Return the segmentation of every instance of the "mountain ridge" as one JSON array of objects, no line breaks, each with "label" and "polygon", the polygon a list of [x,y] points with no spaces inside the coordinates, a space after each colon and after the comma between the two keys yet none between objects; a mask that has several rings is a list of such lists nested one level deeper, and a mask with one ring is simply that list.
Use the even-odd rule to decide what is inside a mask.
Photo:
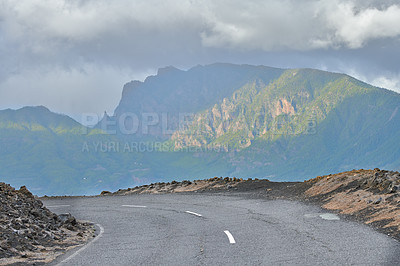
[{"label": "mountain ridge", "polygon": [[64,114],[58,114],[50,111],[47,107],[41,106],[26,106],[18,109],[10,109],[0,110],[0,128],[6,128],[24,130],[49,130],[55,133],[65,133],[65,129],[69,129],[72,134],[72,132],[76,134],[82,131],[86,128],[72,118]]},{"label": "mountain ridge", "polygon": [[[372,92],[375,88],[370,85],[360,82],[348,76],[308,69],[295,69],[285,71],[278,79],[267,85],[263,84],[249,83],[239,89],[229,98],[224,98],[222,103],[216,103],[213,107],[194,117],[194,126],[189,127],[188,132],[177,131],[172,136],[172,140],[179,140],[191,146],[198,146],[217,143],[219,138],[224,143],[224,134],[230,131],[228,138],[235,134],[240,138],[233,141],[228,141],[229,146],[244,141],[242,148],[250,146],[250,141],[258,137],[272,140],[275,136],[269,134],[271,129],[276,132],[271,133],[277,136],[300,133],[305,129],[297,127],[300,125],[305,128],[305,123],[312,119],[316,119],[315,123],[324,119],[331,109],[340,102],[342,98],[349,97],[355,93],[363,93]],[[311,77],[316,71],[320,75],[333,76],[321,85]],[[303,75],[307,76],[293,82],[291,80]],[[275,124],[280,124],[284,126],[283,130],[278,129]],[[175,143],[175,147],[179,148],[186,145]],[[354,87],[360,83],[365,87]],[[200,132],[198,139],[192,139]],[[280,116],[282,121],[276,121]],[[183,139],[178,136],[183,133]],[[289,129],[292,133],[284,132]],[[248,136],[243,140],[244,135]]]}]

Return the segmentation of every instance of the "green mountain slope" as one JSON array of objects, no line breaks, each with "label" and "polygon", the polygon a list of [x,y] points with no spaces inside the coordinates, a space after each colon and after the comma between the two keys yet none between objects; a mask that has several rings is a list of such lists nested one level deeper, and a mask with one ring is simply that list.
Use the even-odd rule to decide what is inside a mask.
[{"label": "green mountain slope", "polygon": [[135,169],[140,154],[121,154],[113,151],[111,145],[118,142],[115,137],[103,134],[98,130],[93,130],[86,128],[67,116],[53,113],[43,107],[27,107],[17,110],[8,110],[0,111],[0,180],[11,183],[15,186],[27,185],[36,193],[40,195],[65,195],[93,194],[104,188],[111,189],[116,189],[120,187],[125,187],[132,182],[129,171]]},{"label": "green mountain slope", "polygon": [[79,134],[84,128],[77,122],[71,118],[65,115],[57,114],[50,112],[46,107],[42,106],[35,107],[25,107],[18,110],[18,112],[10,109],[4,110],[0,112],[0,129],[13,129],[31,131],[47,131],[55,134],[70,133]]},{"label": "green mountain slope", "polygon": [[326,119],[330,112],[346,99],[353,96],[371,93],[377,90],[371,86],[360,82],[348,76],[314,70],[303,69],[301,70],[287,70],[277,79],[267,84],[257,79],[253,80],[234,92],[232,96],[224,99],[210,108],[194,116],[193,122],[186,130],[175,132],[172,138],[173,143],[176,148],[188,146],[220,146],[238,150],[251,146],[252,141],[260,138],[269,141],[273,141],[283,136],[304,134],[314,131],[316,124]]},{"label": "green mountain slope", "polygon": [[400,105],[400,95],[395,93],[366,84],[346,75],[307,69],[286,70],[279,78],[267,85],[261,83],[256,80],[251,80],[244,86],[212,107],[194,115],[192,123],[186,130],[174,132],[169,144],[178,149],[186,150],[190,147],[212,150],[219,148],[224,151],[216,162],[222,165],[229,165],[225,170],[229,175],[266,177],[278,180],[297,180],[324,173],[328,174],[352,168],[366,168],[381,167],[391,169],[400,169],[400,145],[396,144],[400,137],[400,116],[398,112]]},{"label": "green mountain slope", "polygon": [[400,148],[398,144],[400,137],[398,133],[400,129],[400,117],[396,114],[399,106],[398,96],[389,94],[374,93],[354,96],[344,101],[331,111],[325,119],[316,124],[316,131],[311,134],[303,134],[295,136],[281,136],[278,140],[267,142],[258,139],[249,147],[238,152],[235,157],[245,158],[240,162],[231,161],[237,168],[230,174],[239,175],[249,175],[261,177],[267,177],[277,180],[299,180],[318,175],[340,172],[346,169],[372,168],[377,167],[387,169],[400,169]]}]

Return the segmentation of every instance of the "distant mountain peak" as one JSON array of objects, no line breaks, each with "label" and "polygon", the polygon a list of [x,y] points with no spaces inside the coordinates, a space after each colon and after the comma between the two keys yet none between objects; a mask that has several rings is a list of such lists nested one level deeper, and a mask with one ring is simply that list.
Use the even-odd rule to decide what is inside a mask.
[{"label": "distant mountain peak", "polygon": [[25,110],[34,111],[51,112],[48,108],[42,105],[38,105],[40,106],[26,106],[16,110],[14,111],[17,111],[21,110],[21,111]]},{"label": "distant mountain peak", "polygon": [[74,131],[82,127],[82,125],[70,117],[66,115],[62,114],[58,114],[51,111],[46,107],[41,105],[42,106],[26,106],[16,110],[10,109],[0,110],[0,127],[6,125],[9,127],[12,123],[14,126],[23,124],[29,127],[33,125],[37,126],[39,125],[44,128],[48,128],[52,130],[57,128],[58,131],[69,132],[73,129]]},{"label": "distant mountain peak", "polygon": [[158,75],[160,75],[172,72],[181,71],[183,70],[180,70],[173,66],[165,66],[167,67],[159,68],[157,74]]},{"label": "distant mountain peak", "polygon": [[[260,80],[262,84],[267,84],[281,75],[284,70],[280,69],[260,66],[239,65],[219,63],[209,65],[193,67],[186,71],[180,70],[172,66],[165,67],[159,69],[157,75],[146,78],[144,82],[130,82],[125,85],[119,105],[115,110],[113,117],[118,124],[120,116],[127,113],[132,113],[140,116],[144,113],[148,113],[157,114],[159,123],[148,130],[150,135],[160,137],[164,139],[169,137],[164,134],[166,118],[162,122],[162,116],[168,115],[168,128],[173,130],[177,128],[179,120],[179,115],[183,113],[194,113],[208,108],[228,97],[232,96],[233,92],[239,89],[246,84],[255,80]],[[138,134],[142,131],[139,127]]]}]

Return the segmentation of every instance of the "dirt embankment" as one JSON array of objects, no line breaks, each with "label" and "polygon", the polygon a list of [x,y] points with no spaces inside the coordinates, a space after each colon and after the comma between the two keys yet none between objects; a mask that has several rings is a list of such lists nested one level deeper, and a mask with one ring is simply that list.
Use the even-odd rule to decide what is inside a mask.
[{"label": "dirt embankment", "polygon": [[400,240],[400,172],[386,171],[378,169],[370,170],[366,170],[360,169],[327,176],[322,176],[306,181],[310,185],[309,189],[305,191],[304,195],[306,199],[320,203],[323,208],[336,211],[342,214],[371,225],[381,231]]},{"label": "dirt embankment", "polygon": [[199,180],[189,181],[187,180],[179,182],[178,181],[153,183],[149,185],[144,185],[126,189],[121,189],[114,193],[107,191],[103,191],[100,195],[117,195],[140,194],[154,194],[167,193],[190,192],[197,192],[225,190],[235,190],[236,186],[241,183],[246,182],[242,179],[225,177],[227,178],[217,177],[204,180]]},{"label": "dirt embankment", "polygon": [[56,215],[50,211],[23,186],[18,191],[4,183],[0,183],[0,265],[4,265],[16,263],[29,264],[40,264],[50,262],[64,251],[71,248],[84,243],[93,235],[93,229],[90,223],[77,221],[74,217],[69,214]]}]

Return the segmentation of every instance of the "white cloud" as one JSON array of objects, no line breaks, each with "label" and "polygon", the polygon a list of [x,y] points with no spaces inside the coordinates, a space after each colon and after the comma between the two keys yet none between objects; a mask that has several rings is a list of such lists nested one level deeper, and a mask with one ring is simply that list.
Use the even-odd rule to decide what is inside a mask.
[{"label": "white cloud", "polygon": [[390,77],[381,76],[377,77],[370,81],[370,85],[371,84],[378,87],[385,88],[395,91],[399,93],[400,93],[400,75],[396,76]]},{"label": "white cloud", "polygon": [[331,44],[347,45],[350,48],[359,48],[365,45],[368,41],[381,38],[396,37],[400,36],[400,6],[396,5],[392,5],[382,10],[375,7],[371,7],[364,9],[358,10],[354,3],[349,2],[331,4],[328,7],[324,6],[323,13],[327,19],[327,28],[332,30],[334,35],[329,37],[329,39],[321,40],[326,42],[326,45]]},{"label": "white cloud", "polygon": [[400,73],[382,73],[370,74],[372,73],[366,74],[362,73],[355,69],[347,69],[345,68],[341,70],[340,71],[358,79],[374,86],[391,90],[400,93]]}]

